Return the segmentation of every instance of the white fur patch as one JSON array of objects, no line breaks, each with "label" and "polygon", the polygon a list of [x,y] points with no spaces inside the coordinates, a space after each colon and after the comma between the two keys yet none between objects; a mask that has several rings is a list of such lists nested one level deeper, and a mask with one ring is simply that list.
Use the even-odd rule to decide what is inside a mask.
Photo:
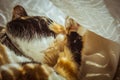
[{"label": "white fur patch", "polygon": [[56,38],[56,40],[60,42],[64,40],[65,38],[66,37],[62,34],[58,34]]},{"label": "white fur patch", "polygon": [[51,37],[47,37],[35,38],[34,39],[29,41],[29,42],[26,40],[21,40],[17,38],[16,41],[20,48],[24,53],[26,55],[32,58],[34,58],[32,59],[39,62],[43,62],[44,56],[45,55],[44,52],[51,44],[52,42],[53,44],[54,38],[55,37],[49,36]]},{"label": "white fur patch", "polygon": [[19,56],[14,53],[14,51],[11,51],[9,48],[5,47],[6,55],[8,56],[8,60],[12,63],[19,62],[21,62],[32,61],[27,58],[23,56]]}]

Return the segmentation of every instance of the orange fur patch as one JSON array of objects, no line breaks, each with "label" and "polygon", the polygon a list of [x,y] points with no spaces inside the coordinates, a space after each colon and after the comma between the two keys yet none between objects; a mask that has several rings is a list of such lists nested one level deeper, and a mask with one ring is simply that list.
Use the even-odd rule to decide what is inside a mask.
[{"label": "orange fur patch", "polygon": [[6,54],[5,48],[0,42],[0,66],[5,64],[10,63],[8,59],[8,56]]},{"label": "orange fur patch", "polygon": [[52,24],[51,23],[49,27],[50,29],[51,30],[56,33],[59,34],[60,33],[64,33],[62,34],[66,33],[66,31],[65,27],[54,22]]},{"label": "orange fur patch", "polygon": [[56,64],[59,57],[60,51],[61,53],[64,49],[64,47],[62,47],[66,44],[66,40],[64,38],[64,40],[60,42],[56,40],[54,42],[45,52],[44,63],[52,67]]},{"label": "orange fur patch", "polygon": [[77,64],[73,59],[72,55],[69,49],[65,46],[64,48],[64,52],[61,52],[59,55],[59,57],[57,62],[54,68],[55,68],[56,72],[65,77],[66,78],[68,79],[66,80],[78,80],[78,74],[79,68]]}]

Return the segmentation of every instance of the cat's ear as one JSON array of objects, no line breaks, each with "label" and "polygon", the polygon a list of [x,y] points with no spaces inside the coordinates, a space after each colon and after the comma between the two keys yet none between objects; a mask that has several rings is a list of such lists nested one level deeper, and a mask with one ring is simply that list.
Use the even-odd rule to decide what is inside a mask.
[{"label": "cat's ear", "polygon": [[12,20],[14,20],[21,17],[28,16],[27,13],[24,8],[20,5],[16,5],[13,9],[12,18]]},{"label": "cat's ear", "polygon": [[86,28],[81,26],[78,22],[68,16],[67,15],[65,22],[65,26],[68,34],[72,32],[76,32],[81,36],[83,36],[85,33],[86,31],[87,33],[87,29]]},{"label": "cat's ear", "polygon": [[76,32],[80,26],[76,21],[68,16],[67,15],[65,22],[65,26],[68,32],[75,31]]}]

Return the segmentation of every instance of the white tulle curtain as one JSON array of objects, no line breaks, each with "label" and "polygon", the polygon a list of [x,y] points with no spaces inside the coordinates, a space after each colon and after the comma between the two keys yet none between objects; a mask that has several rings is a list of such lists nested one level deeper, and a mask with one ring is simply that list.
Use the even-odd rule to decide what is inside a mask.
[{"label": "white tulle curtain", "polygon": [[0,0],[0,25],[5,25],[11,18],[11,11],[13,7],[14,6],[18,4],[22,5],[27,11],[29,15],[44,15],[49,17],[59,23],[63,25],[64,25],[65,17],[68,15],[72,17],[79,23],[84,27],[85,27],[94,32],[104,37],[117,42],[120,43],[120,8],[120,0],[85,0]]}]

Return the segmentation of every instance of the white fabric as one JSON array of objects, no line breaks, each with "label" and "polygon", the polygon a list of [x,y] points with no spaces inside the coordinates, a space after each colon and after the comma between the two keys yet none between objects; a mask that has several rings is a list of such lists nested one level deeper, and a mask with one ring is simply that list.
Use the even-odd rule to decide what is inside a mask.
[{"label": "white fabric", "polygon": [[[84,27],[85,27],[94,32],[104,37],[115,41],[119,43],[120,43],[120,14],[118,16],[117,12],[120,13],[120,10],[119,11],[120,5],[120,1],[116,0],[104,0],[106,1],[101,0],[51,0],[53,3],[65,13],[68,15],[69,15],[75,19],[77,21]],[[106,2],[108,7],[110,7],[112,13],[112,10],[114,10],[114,15],[112,15],[116,17],[117,18],[113,18],[106,7],[105,2]],[[115,11],[116,9],[116,13]],[[111,8],[112,7],[114,8]]]},{"label": "white fabric", "polygon": [[[102,0],[49,0],[51,1],[47,0],[0,0],[0,25],[5,25],[7,22],[8,20],[9,22],[12,16],[11,15],[12,9],[15,5],[19,4],[23,6],[27,11],[29,15],[44,15],[49,17],[59,23],[63,25],[64,25],[64,23],[66,15],[68,15],[72,17],[79,23],[84,27],[85,27],[94,32],[106,38],[110,39],[119,43],[120,43],[120,15],[118,18],[117,12],[120,13],[120,11],[115,10],[113,13],[116,18],[113,18],[106,7],[106,4],[108,0],[105,0],[105,2]],[[120,6],[120,3],[116,2],[116,4],[115,1],[119,1],[118,0],[109,0],[109,3],[113,5],[116,5],[113,9],[114,10],[116,9],[116,6],[118,6],[118,10]],[[110,6],[108,5],[107,5],[108,7]],[[114,1],[114,3],[112,2],[113,1]],[[112,10],[111,8],[110,10]]]}]

